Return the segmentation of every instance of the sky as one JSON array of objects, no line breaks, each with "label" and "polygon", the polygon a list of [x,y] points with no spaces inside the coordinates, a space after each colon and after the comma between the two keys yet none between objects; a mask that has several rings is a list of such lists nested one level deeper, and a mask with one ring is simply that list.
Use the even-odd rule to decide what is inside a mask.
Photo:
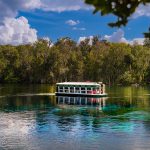
[{"label": "sky", "polygon": [[132,43],[136,42],[142,45],[143,41],[143,32],[147,32],[150,25],[150,4],[145,6],[141,5],[137,8],[136,12],[131,16],[127,25],[127,26],[119,28],[110,28],[107,24],[116,20],[116,17],[112,15],[102,16],[98,13],[93,15],[93,7],[85,4],[83,0],[10,0],[0,0],[0,7],[1,11],[0,16],[0,44],[3,45],[7,44],[18,45],[23,44],[34,43],[39,38],[44,38],[51,39],[54,43],[58,39],[62,37],[69,37],[78,42],[85,39],[87,37],[92,38],[95,34],[111,42],[119,42]]}]

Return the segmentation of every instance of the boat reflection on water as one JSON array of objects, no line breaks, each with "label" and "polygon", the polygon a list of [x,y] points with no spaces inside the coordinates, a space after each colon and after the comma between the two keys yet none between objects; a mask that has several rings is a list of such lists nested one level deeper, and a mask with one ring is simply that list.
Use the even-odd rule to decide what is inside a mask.
[{"label": "boat reflection on water", "polygon": [[102,108],[106,106],[106,99],[108,98],[104,97],[97,98],[93,97],[94,98],[90,97],[69,97],[65,96],[67,97],[61,96],[57,96],[56,99],[58,105],[70,105],[85,106],[89,105],[92,106],[97,106],[102,107]]}]

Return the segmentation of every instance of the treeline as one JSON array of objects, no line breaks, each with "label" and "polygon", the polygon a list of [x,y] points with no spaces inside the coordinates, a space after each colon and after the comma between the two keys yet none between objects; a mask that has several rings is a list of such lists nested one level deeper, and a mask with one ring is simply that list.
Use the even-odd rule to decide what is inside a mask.
[{"label": "treeline", "polygon": [[149,41],[145,42],[145,46],[134,45],[130,45],[122,43],[110,43],[105,41],[101,41],[98,37],[94,37],[93,40],[87,39],[83,41],[79,44],[69,38],[61,38],[52,46],[50,42],[42,39],[38,40],[36,43],[29,45],[12,46],[10,45],[0,46],[0,83],[53,83],[65,81],[102,81],[108,84],[134,84],[132,83],[146,84],[150,82],[150,52]]}]

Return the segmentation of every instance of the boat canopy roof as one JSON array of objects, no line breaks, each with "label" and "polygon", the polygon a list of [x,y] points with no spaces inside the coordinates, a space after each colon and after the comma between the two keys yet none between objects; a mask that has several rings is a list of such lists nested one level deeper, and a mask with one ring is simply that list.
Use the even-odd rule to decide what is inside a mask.
[{"label": "boat canopy roof", "polygon": [[63,83],[58,83],[55,85],[62,86],[98,86],[103,83],[101,82],[96,83],[98,82],[61,82]]}]

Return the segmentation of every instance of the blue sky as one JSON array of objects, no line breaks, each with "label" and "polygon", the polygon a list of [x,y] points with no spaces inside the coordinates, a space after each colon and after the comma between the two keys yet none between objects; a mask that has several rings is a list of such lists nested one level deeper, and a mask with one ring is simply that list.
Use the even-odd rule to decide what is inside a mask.
[{"label": "blue sky", "polygon": [[93,14],[93,8],[90,6],[84,4],[83,0],[48,0],[12,0],[8,2],[4,0],[0,0],[0,8],[2,13],[0,15],[0,31],[1,35],[0,40],[0,44],[12,44],[16,45],[26,43],[31,43],[35,41],[39,38],[47,37],[54,41],[55,41],[59,38],[64,37],[69,37],[77,41],[82,37],[90,37],[96,35],[98,35],[112,42],[130,42],[136,39],[143,40],[143,35],[142,33],[147,31],[150,25],[150,5],[144,6],[139,6],[134,15],[130,18],[129,22],[126,27],[121,27],[121,29],[116,28],[112,28],[107,25],[109,22],[113,22],[117,19],[112,15],[104,16],[103,17],[99,14],[101,13]]},{"label": "blue sky", "polygon": [[[55,41],[56,40],[61,37],[70,37],[75,40],[79,40],[79,37],[95,35],[99,35],[103,37],[105,35],[110,35],[114,32],[118,30],[118,28],[112,28],[107,25],[110,22],[115,21],[115,17],[112,15],[104,16],[102,17],[99,13],[95,14],[92,13],[92,10],[69,11],[58,13],[60,12],[46,12],[39,10],[37,10],[33,12],[21,12],[20,11],[19,16],[25,16],[28,20],[32,28],[35,28],[38,32],[38,36],[41,37],[48,37]],[[146,16],[142,16],[135,19],[131,19],[127,25],[127,26],[121,28],[124,32],[125,33],[125,37],[130,40],[136,38],[142,38],[143,36],[143,32],[147,31],[148,28],[150,24],[150,18]],[[80,22],[79,24],[72,26],[66,24],[67,19],[68,20],[72,20],[76,21],[79,20]],[[81,28],[85,28],[85,30],[73,30],[73,27]]]}]

